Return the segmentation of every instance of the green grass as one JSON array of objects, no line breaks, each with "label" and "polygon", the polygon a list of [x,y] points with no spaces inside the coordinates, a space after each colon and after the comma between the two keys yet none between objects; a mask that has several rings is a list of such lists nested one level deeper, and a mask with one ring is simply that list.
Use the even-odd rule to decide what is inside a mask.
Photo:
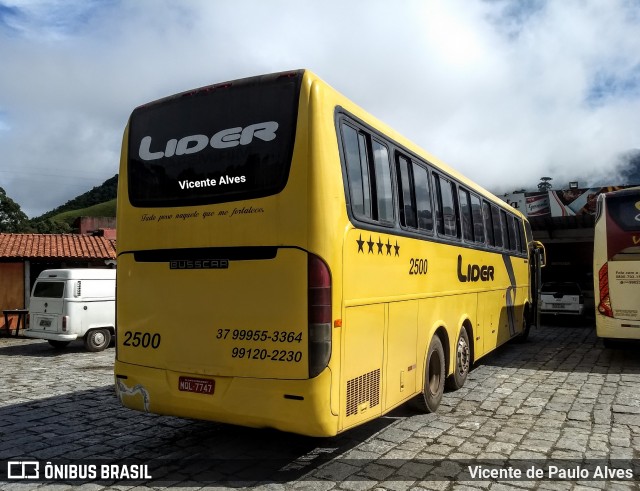
[{"label": "green grass", "polygon": [[51,217],[54,221],[65,222],[71,225],[75,219],[82,216],[99,217],[116,217],[116,199],[115,199],[78,210],[67,211]]}]

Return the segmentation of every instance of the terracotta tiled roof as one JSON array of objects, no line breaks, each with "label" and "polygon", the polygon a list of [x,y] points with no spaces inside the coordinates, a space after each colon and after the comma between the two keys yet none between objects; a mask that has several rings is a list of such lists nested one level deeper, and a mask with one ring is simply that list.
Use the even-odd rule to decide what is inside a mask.
[{"label": "terracotta tiled roof", "polygon": [[116,259],[116,248],[115,241],[101,236],[93,236],[73,234],[16,234],[0,233],[0,258],[56,258],[79,259]]}]

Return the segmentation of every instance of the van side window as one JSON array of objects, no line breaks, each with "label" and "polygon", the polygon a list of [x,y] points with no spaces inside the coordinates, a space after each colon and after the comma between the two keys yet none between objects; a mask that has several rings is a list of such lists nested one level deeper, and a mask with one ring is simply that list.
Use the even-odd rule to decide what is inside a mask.
[{"label": "van side window", "polygon": [[381,142],[375,139],[368,133],[344,123],[341,126],[344,153],[347,175],[351,208],[356,217],[378,222],[389,223],[394,222],[394,213],[393,196],[389,155],[387,147]]}]

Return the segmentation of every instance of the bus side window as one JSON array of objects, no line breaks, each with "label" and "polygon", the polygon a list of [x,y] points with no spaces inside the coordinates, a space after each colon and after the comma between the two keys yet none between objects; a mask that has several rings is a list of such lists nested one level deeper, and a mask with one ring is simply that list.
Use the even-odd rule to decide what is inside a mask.
[{"label": "bus side window", "polygon": [[422,166],[402,155],[398,155],[397,160],[398,181],[401,183],[401,189],[400,196],[401,200],[400,207],[401,223],[403,226],[429,232],[433,230],[433,222],[428,175],[427,170]]},{"label": "bus side window", "polygon": [[387,147],[377,140],[373,139],[371,144],[372,148],[374,166],[375,172],[376,192],[377,214],[376,219],[385,222],[394,222],[394,212],[393,197],[389,155]]},{"label": "bus side window", "polygon": [[513,216],[509,216],[510,227],[510,231],[513,236],[513,245],[512,249],[516,251],[516,252],[520,252],[521,248],[521,240],[520,235],[518,232],[519,227],[518,226],[518,219]]},{"label": "bus side window", "polygon": [[362,136],[356,130],[351,127],[346,125],[342,125],[343,140],[352,210],[356,216],[363,217],[372,218],[371,201],[369,177],[369,169],[366,150],[362,147]]},{"label": "bus side window", "polygon": [[485,227],[487,239],[487,244],[490,246],[495,246],[494,233],[494,229],[492,220],[491,207],[489,203],[483,200],[482,209],[483,219]]},{"label": "bus side window", "polygon": [[457,224],[457,208],[455,202],[454,183],[434,172],[434,180],[436,187],[436,208],[437,230],[440,234],[450,237],[458,237]]},{"label": "bus side window", "polygon": [[413,167],[417,212],[418,224],[418,229],[431,232],[433,229],[433,218],[431,206],[431,195],[428,176],[428,171],[423,167],[414,162]]},{"label": "bus side window", "polygon": [[520,243],[520,252],[524,253],[525,255],[527,252],[527,245],[523,222],[520,218],[516,219],[516,227],[518,232]]},{"label": "bus side window", "polygon": [[494,234],[495,246],[502,249],[503,243],[503,230],[501,224],[500,215],[500,211],[497,206],[491,205],[491,209],[493,226]]},{"label": "bus side window", "polygon": [[513,231],[510,232],[511,227],[506,213],[504,210],[500,210],[500,214],[501,218],[502,228],[504,243],[504,250],[514,250],[513,237]]},{"label": "bus side window", "polygon": [[342,131],[351,206],[355,217],[387,223],[393,223],[394,219],[393,195],[389,157],[387,147],[382,143],[372,138],[369,134],[354,128],[346,124],[342,124]]},{"label": "bus side window", "polygon": [[479,197],[471,193],[471,206],[473,222],[474,240],[478,243],[485,243],[485,228],[483,220],[483,213],[482,208],[481,201]]},{"label": "bus side window", "polygon": [[461,224],[463,236],[464,240],[473,241],[473,237],[472,218],[470,200],[469,192],[466,190],[460,187],[458,191],[459,200],[460,206],[461,220]]},{"label": "bus side window", "polygon": [[401,185],[400,200],[400,220],[402,225],[406,227],[417,228],[416,211],[415,199],[411,179],[409,164],[408,160],[404,156],[398,155],[397,160],[397,169],[399,176],[399,181]]}]

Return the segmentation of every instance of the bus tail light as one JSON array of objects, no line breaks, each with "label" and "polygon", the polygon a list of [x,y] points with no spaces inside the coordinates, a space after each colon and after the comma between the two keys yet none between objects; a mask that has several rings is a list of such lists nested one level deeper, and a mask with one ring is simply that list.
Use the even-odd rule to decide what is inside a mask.
[{"label": "bus tail light", "polygon": [[308,334],[309,378],[315,377],[327,366],[331,353],[331,324],[332,320],[331,277],[328,266],[317,256],[309,254],[308,259]]},{"label": "bus tail light", "polygon": [[608,317],[613,317],[613,313],[609,294],[608,275],[608,263],[605,263],[601,268],[599,272],[599,293],[600,301],[598,307],[599,313]]},{"label": "bus tail light", "polygon": [[62,331],[65,332],[67,331],[68,325],[68,316],[62,316]]}]

